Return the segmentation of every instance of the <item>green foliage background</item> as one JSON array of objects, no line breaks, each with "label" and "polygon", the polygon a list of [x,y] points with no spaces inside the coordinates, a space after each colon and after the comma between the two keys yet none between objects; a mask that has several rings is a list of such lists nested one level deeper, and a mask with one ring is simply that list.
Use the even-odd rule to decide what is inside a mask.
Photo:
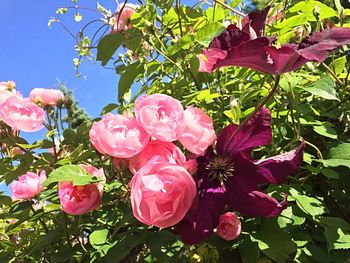
[{"label": "green foliage background", "polygon": [[[118,170],[112,166],[110,157],[104,158],[90,147],[88,134],[92,121],[72,102],[64,111],[67,115],[62,127],[48,133],[47,138],[30,145],[23,138],[3,132],[0,141],[8,147],[21,147],[24,153],[12,156],[3,151],[0,161],[0,180],[8,183],[27,171],[46,169],[51,183],[35,201],[18,202],[5,195],[0,195],[0,262],[189,262],[350,262],[350,114],[349,57],[347,47],[343,47],[328,58],[323,64],[309,63],[299,70],[282,76],[278,91],[266,106],[272,111],[273,123],[273,144],[253,152],[256,158],[268,157],[292,149],[303,136],[306,146],[303,165],[298,174],[289,178],[286,184],[279,186],[270,186],[264,190],[273,195],[283,192],[288,193],[289,207],[277,218],[242,218],[243,232],[236,241],[227,242],[214,235],[204,243],[192,246],[184,245],[172,229],[149,228],[137,222],[130,209],[128,183],[132,175],[124,170]],[[252,70],[236,67],[225,68],[211,73],[198,73],[198,60],[196,56],[213,38],[224,30],[223,21],[238,22],[241,18],[229,9],[217,3],[209,6],[200,3],[194,7],[185,6],[178,0],[146,0],[132,17],[133,28],[125,32],[101,35],[96,46],[92,45],[92,37],[81,32],[77,46],[78,58],[74,60],[77,70],[82,60],[96,58],[102,66],[115,68],[116,74],[120,74],[118,89],[119,101],[104,107],[100,115],[116,110],[120,113],[132,107],[135,100],[142,93],[162,93],[170,95],[181,101],[184,106],[195,105],[205,110],[213,119],[217,132],[229,123],[240,123],[268,93],[273,82],[273,76],[260,74]],[[344,1],[308,1],[251,1],[261,8],[268,3],[274,4],[270,16],[277,10],[283,13],[282,18],[271,22],[267,29],[267,35],[276,34],[280,43],[299,42],[301,37],[325,27],[327,22],[348,28],[350,12]],[[107,178],[102,208],[81,216],[69,216],[60,211],[56,182],[60,180],[57,174],[61,171],[78,184],[89,183],[81,178],[77,178],[76,165],[85,162],[104,168]],[[53,146],[56,137],[60,140],[60,150],[63,154],[47,154],[47,149]],[[107,24],[111,22],[112,12],[98,5],[101,16]],[[239,0],[225,1],[230,7],[246,9]],[[58,10],[59,15],[65,14],[68,10]],[[34,202],[39,204],[35,210],[32,206]],[[131,92],[131,87],[137,87],[135,92]],[[79,21],[84,15],[79,13]]]}]

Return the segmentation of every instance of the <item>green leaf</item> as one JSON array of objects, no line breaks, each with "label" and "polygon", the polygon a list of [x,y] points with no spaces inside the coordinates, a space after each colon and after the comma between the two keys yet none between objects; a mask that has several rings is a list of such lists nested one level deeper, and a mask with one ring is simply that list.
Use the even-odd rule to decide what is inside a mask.
[{"label": "green leaf", "polygon": [[299,208],[304,212],[312,216],[315,216],[323,214],[325,209],[322,202],[315,198],[300,194],[297,190],[294,189],[290,189],[290,192],[291,196],[296,202]]},{"label": "green leaf", "polygon": [[193,42],[194,41],[194,37],[191,35],[186,35],[180,39],[173,45],[168,47],[168,52],[170,56],[174,55],[175,54],[181,50],[185,50],[188,49]]},{"label": "green leaf", "polygon": [[213,39],[214,38],[219,35],[223,32],[225,31],[225,26],[221,23],[216,22],[212,22],[208,24],[207,24],[198,30],[195,38],[197,42],[207,47],[209,44]]},{"label": "green leaf", "polygon": [[100,230],[96,230],[92,232],[89,236],[89,240],[91,245],[95,248],[96,248],[100,245],[102,245],[106,243],[109,231],[107,230],[109,229],[104,229]]},{"label": "green leaf", "polygon": [[[281,29],[280,32],[280,34],[282,34],[289,31],[291,29],[295,27],[300,25],[304,25],[307,21],[307,15],[303,14],[299,14],[294,16],[288,18],[288,19],[283,20],[283,22],[279,23],[275,26],[276,28]],[[296,34],[294,33],[293,33],[294,35]]]},{"label": "green leaf", "polygon": [[109,34],[103,37],[99,42],[97,48],[97,55],[96,59],[97,61],[101,61],[103,66],[105,66],[111,58],[116,51],[125,40],[125,36],[121,33],[112,33],[114,34]]},{"label": "green leaf", "polygon": [[333,139],[337,139],[338,137],[336,130],[329,125],[330,124],[325,123],[324,125],[318,126],[314,126],[313,129],[315,132],[323,136]]},{"label": "green leaf", "polygon": [[329,251],[335,249],[350,249],[350,225],[345,221],[340,218],[334,217],[325,217],[320,220],[324,225],[325,223],[325,235],[327,239]]},{"label": "green leaf", "polygon": [[103,109],[101,113],[101,115],[104,115],[118,108],[119,105],[115,103],[111,103],[107,105],[106,105]]},{"label": "green leaf", "polygon": [[3,205],[7,206],[11,206],[12,202],[12,198],[8,196],[0,195],[0,204]]},{"label": "green leaf", "polygon": [[144,69],[142,63],[141,65],[139,61],[136,62],[127,66],[123,74],[121,74],[118,85],[118,98],[121,99],[122,99],[125,93],[128,92],[134,82],[136,77],[141,73],[142,73]]},{"label": "green leaf", "polygon": [[127,236],[123,236],[120,240],[116,241],[108,251],[107,255],[104,257],[104,261],[108,263],[110,262],[113,263],[118,262],[129,254],[130,251],[139,244],[144,242],[146,236],[141,233],[136,232],[132,232],[132,233],[128,232]]},{"label": "green leaf", "polygon": [[277,220],[280,227],[283,228],[287,226],[288,225],[300,225],[304,223],[306,219],[305,217],[300,217],[293,214],[293,211],[292,206],[288,206],[285,210],[283,210],[281,214],[278,218]]},{"label": "green leaf", "polygon": [[316,17],[314,15],[314,11],[315,9],[319,10],[319,17],[321,20],[327,18],[331,17],[336,16],[338,15],[336,11],[330,7],[318,1],[310,0],[306,0],[308,1],[301,1],[299,2],[289,9],[290,12],[300,12],[307,15],[308,17],[308,21],[316,21]]},{"label": "green leaf", "polygon": [[340,175],[338,172],[333,169],[329,168],[323,168],[321,171],[323,175],[330,179],[339,179]]},{"label": "green leaf", "polygon": [[344,143],[337,145],[337,146],[330,149],[328,157],[331,159],[341,159],[350,160],[350,143]]},{"label": "green leaf", "polygon": [[283,232],[283,230],[279,228],[278,224],[276,219],[267,219],[263,218],[262,222],[258,232],[251,234],[252,241],[258,242],[258,246],[263,253],[272,259],[276,262],[286,262],[287,258],[296,250],[295,245],[288,233]]},{"label": "green leaf", "polygon": [[322,163],[325,167],[334,167],[345,166],[349,168],[350,168],[350,160],[340,159],[325,159],[321,160],[316,160]]},{"label": "green leaf", "polygon": [[336,75],[340,75],[346,68],[346,64],[347,60],[346,61],[346,56],[342,56],[334,60],[329,66],[334,72]]},{"label": "green leaf", "polygon": [[229,5],[233,8],[236,8],[237,6],[242,0],[232,0]]},{"label": "green leaf", "polygon": [[244,240],[242,244],[240,244],[238,248],[241,256],[242,258],[242,262],[245,263],[250,263],[257,262],[258,258],[260,254],[259,247],[257,242],[253,242],[249,236],[247,236]]},{"label": "green leaf", "polygon": [[47,233],[44,235],[39,236],[39,237],[33,244],[30,253],[34,252],[35,251],[39,251],[43,248],[48,246],[55,240],[61,237],[62,235],[62,230],[59,226],[57,229],[51,230]]},{"label": "green leaf", "polygon": [[321,97],[328,100],[340,100],[337,98],[337,94],[334,88],[335,84],[334,80],[330,77],[326,75],[324,75],[318,80],[310,87],[302,87],[305,91],[309,92],[314,95]]},{"label": "green leaf", "polygon": [[89,174],[81,167],[77,165],[66,165],[56,169],[50,173],[48,179],[44,181],[43,185],[46,186],[50,185],[52,183],[64,181],[71,181],[74,186],[79,185],[84,185],[92,183],[98,182],[101,180],[93,178],[95,177]]}]

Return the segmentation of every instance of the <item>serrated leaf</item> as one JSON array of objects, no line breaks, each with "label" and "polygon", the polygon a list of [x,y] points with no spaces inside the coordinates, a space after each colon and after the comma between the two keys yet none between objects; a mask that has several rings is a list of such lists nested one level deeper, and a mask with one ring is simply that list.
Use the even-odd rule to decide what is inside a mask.
[{"label": "serrated leaf", "polygon": [[346,64],[347,60],[345,55],[334,60],[329,66],[334,72],[336,75],[340,75],[346,68]]},{"label": "serrated leaf", "polygon": [[100,180],[87,173],[84,169],[77,165],[66,165],[56,169],[49,174],[48,179],[44,181],[43,185],[46,186],[50,185],[52,183],[64,181],[71,181],[74,186],[79,185],[84,185],[92,183],[99,182]]},{"label": "serrated leaf", "polygon": [[296,190],[294,189],[290,189],[290,192],[291,196],[296,202],[299,208],[304,212],[312,216],[315,216],[323,214],[325,209],[323,203],[319,200],[313,197],[311,197],[304,195],[300,193]]},{"label": "serrated leaf", "polygon": [[350,225],[345,221],[340,218],[334,217],[325,217],[320,220],[324,225],[325,223],[325,235],[327,239],[329,250],[338,249],[350,249]]},{"label": "serrated leaf", "polygon": [[337,146],[330,149],[328,157],[331,159],[341,159],[350,160],[350,143],[344,143],[337,145]]},{"label": "serrated leaf", "polygon": [[283,232],[283,231],[278,225],[275,219],[267,219],[263,218],[258,232],[251,234],[252,241],[258,242],[258,245],[261,251],[268,256],[276,262],[286,262],[287,258],[296,250],[295,245],[288,233]]},{"label": "serrated leaf", "polygon": [[89,236],[89,240],[91,245],[95,248],[106,243],[109,231],[107,230],[109,229],[103,229],[101,230],[96,230],[92,232]]},{"label": "serrated leaf", "polygon": [[221,23],[216,22],[212,22],[208,24],[207,24],[198,30],[196,35],[195,37],[196,41],[206,47],[207,47],[212,40],[217,36],[224,32],[225,30],[225,26]]},{"label": "serrated leaf", "polygon": [[335,87],[335,83],[333,79],[328,76],[324,75],[311,86],[309,87],[302,87],[305,91],[309,92],[314,95],[321,97],[328,100],[340,100],[337,98],[337,94],[334,88]]}]

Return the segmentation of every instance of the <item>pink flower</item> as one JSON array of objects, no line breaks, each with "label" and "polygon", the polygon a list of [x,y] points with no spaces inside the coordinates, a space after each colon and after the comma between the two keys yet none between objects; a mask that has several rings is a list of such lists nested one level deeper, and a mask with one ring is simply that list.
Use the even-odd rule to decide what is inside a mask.
[{"label": "pink flower", "polygon": [[17,199],[30,199],[41,192],[44,188],[42,184],[46,179],[46,174],[44,170],[40,172],[40,176],[39,176],[35,173],[31,172],[27,172],[27,173],[19,177],[18,180],[12,182],[11,186],[11,190],[14,198]]},{"label": "pink flower", "polygon": [[179,101],[169,96],[161,94],[155,94],[147,96],[143,96],[136,100],[134,107],[137,121],[150,135],[159,140],[164,141],[172,141],[176,140],[177,134],[179,132],[181,132],[181,128],[183,123],[184,113],[183,107]]},{"label": "pink flower", "polygon": [[179,148],[174,144],[170,142],[165,142],[156,140],[150,142],[139,154],[133,157],[129,161],[129,167],[130,171],[134,174],[143,166],[154,157],[156,156],[158,157],[157,162],[166,162],[176,164],[183,166],[186,162],[186,158]]},{"label": "pink flower", "polygon": [[191,175],[195,174],[197,171],[197,163],[196,159],[189,159],[191,160],[187,160],[184,165],[184,166]]},{"label": "pink flower", "polygon": [[114,24],[112,32],[118,32],[127,30],[132,28],[132,26],[130,23],[130,19],[132,15],[139,6],[140,5],[136,5],[128,3],[120,3],[115,13],[115,24]]},{"label": "pink flower", "polygon": [[130,184],[131,190],[131,201],[134,215],[138,220],[147,225],[154,225],[158,227],[164,228],[172,226],[176,224],[183,218],[190,207],[196,194],[196,186],[192,177],[184,167],[174,164],[157,162],[157,156],[149,162],[136,173],[132,179]]},{"label": "pink flower", "polygon": [[11,91],[15,89],[16,85],[17,84],[13,81],[8,81],[6,82],[0,82],[0,90],[7,90]]},{"label": "pink flower", "polygon": [[206,50],[202,50],[202,54],[197,55],[198,60],[199,58],[199,63],[200,63],[198,71],[201,72],[206,72],[210,73],[212,72],[214,67],[218,60],[225,59],[227,52],[218,48],[213,48]]},{"label": "pink flower", "polygon": [[34,102],[35,103],[40,103],[44,106],[49,105],[53,106],[57,105],[59,101],[64,99],[64,94],[59,90],[54,89],[34,88],[30,93],[30,101]]},{"label": "pink flower", "polygon": [[240,234],[241,232],[241,224],[240,220],[237,215],[233,212],[226,212],[225,214],[221,215],[219,220],[219,224],[217,227],[217,235],[224,239],[228,241],[236,239]]},{"label": "pink flower", "polygon": [[[94,210],[100,206],[103,193],[103,182],[97,183],[88,184],[88,185],[75,186],[70,182],[60,182],[58,186],[59,190],[59,197],[62,210],[68,214],[75,215],[80,215]],[[90,165],[79,165],[83,168],[90,174],[105,180],[105,176],[102,168],[98,169]]]},{"label": "pink flower", "polygon": [[42,109],[32,102],[26,99],[16,96],[11,96],[4,101],[1,105],[0,110],[0,119],[8,125],[14,129],[15,129],[27,132],[32,132],[37,131],[43,128],[43,124],[45,121],[45,114],[43,109]]},{"label": "pink flower", "polygon": [[22,98],[22,95],[18,92],[15,89],[16,85],[15,82],[11,81],[6,81],[8,82],[0,82],[0,104],[4,102],[6,99],[12,96],[17,96],[21,98]]},{"label": "pink flower", "polygon": [[119,158],[129,158],[134,156],[140,152],[145,147],[151,138],[144,130],[144,129],[137,124],[135,117],[132,116],[107,114],[99,121],[94,123],[89,134],[90,140],[93,145],[100,153]]},{"label": "pink flower", "polygon": [[198,108],[190,107],[185,110],[184,115],[184,127],[178,137],[179,142],[188,150],[193,153],[198,155],[202,155],[208,147],[208,146],[212,145],[216,138],[215,132],[212,120],[205,112]]}]

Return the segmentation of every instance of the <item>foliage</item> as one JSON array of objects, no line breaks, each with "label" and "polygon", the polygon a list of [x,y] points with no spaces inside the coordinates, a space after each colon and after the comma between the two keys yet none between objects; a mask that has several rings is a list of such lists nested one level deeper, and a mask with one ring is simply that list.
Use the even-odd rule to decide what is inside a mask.
[{"label": "foliage", "polygon": [[[241,217],[243,232],[236,241],[225,241],[214,235],[204,243],[190,246],[183,244],[172,228],[161,230],[141,224],[134,218],[130,207],[128,183],[132,177],[128,171],[117,169],[108,156],[103,156],[91,148],[88,136],[91,125],[88,115],[76,105],[71,94],[64,89],[69,102],[63,108],[54,110],[48,115],[51,125],[45,139],[29,144],[21,134],[13,134],[2,123],[0,138],[1,151],[0,168],[0,180],[9,185],[14,179],[28,171],[46,170],[48,177],[45,190],[33,200],[21,201],[13,200],[4,193],[0,194],[0,262],[189,262],[345,262],[350,259],[350,113],[349,58],[347,46],[333,53],[324,63],[309,63],[297,71],[283,74],[278,90],[266,106],[272,111],[274,136],[272,146],[263,147],[252,154],[259,159],[292,149],[302,136],[306,144],[303,167],[282,186],[270,186],[265,190],[273,196],[277,192],[288,193],[289,207],[277,218],[257,218]],[[211,5],[199,3],[193,7],[182,5],[180,1],[145,0],[131,18],[132,29],[111,34],[109,30],[100,37],[84,35],[77,46],[78,57],[74,64],[77,68],[84,58],[90,59],[94,58],[105,67],[113,67],[120,78],[118,85],[118,102],[105,106],[102,115],[116,109],[122,113],[132,108],[135,100],[142,94],[164,93],[180,100],[184,106],[193,105],[203,108],[212,118],[217,132],[230,123],[241,123],[266,96],[271,89],[275,78],[245,68],[229,67],[215,71],[211,74],[198,72],[199,63],[197,57],[213,38],[224,30],[223,23],[227,21],[237,23],[241,17],[216,1]],[[280,43],[297,42],[304,36],[333,24],[350,28],[350,9],[341,1],[275,1],[251,1],[256,3],[274,2],[270,17],[281,7],[283,16],[269,22],[268,33],[277,35]],[[84,175],[84,171],[76,165],[87,163],[103,169],[106,176],[102,206],[97,210],[78,216],[70,216],[61,211],[57,194],[57,181],[70,180],[79,186],[99,180]],[[107,28],[113,24],[113,13],[98,4],[100,19]],[[76,21],[83,24],[83,9],[75,14]],[[47,151],[59,141],[59,148],[52,155]],[[57,11],[59,16],[71,14],[64,8]],[[236,7],[240,1],[225,1],[230,6]],[[15,155],[12,150],[18,146],[23,152]]]}]

